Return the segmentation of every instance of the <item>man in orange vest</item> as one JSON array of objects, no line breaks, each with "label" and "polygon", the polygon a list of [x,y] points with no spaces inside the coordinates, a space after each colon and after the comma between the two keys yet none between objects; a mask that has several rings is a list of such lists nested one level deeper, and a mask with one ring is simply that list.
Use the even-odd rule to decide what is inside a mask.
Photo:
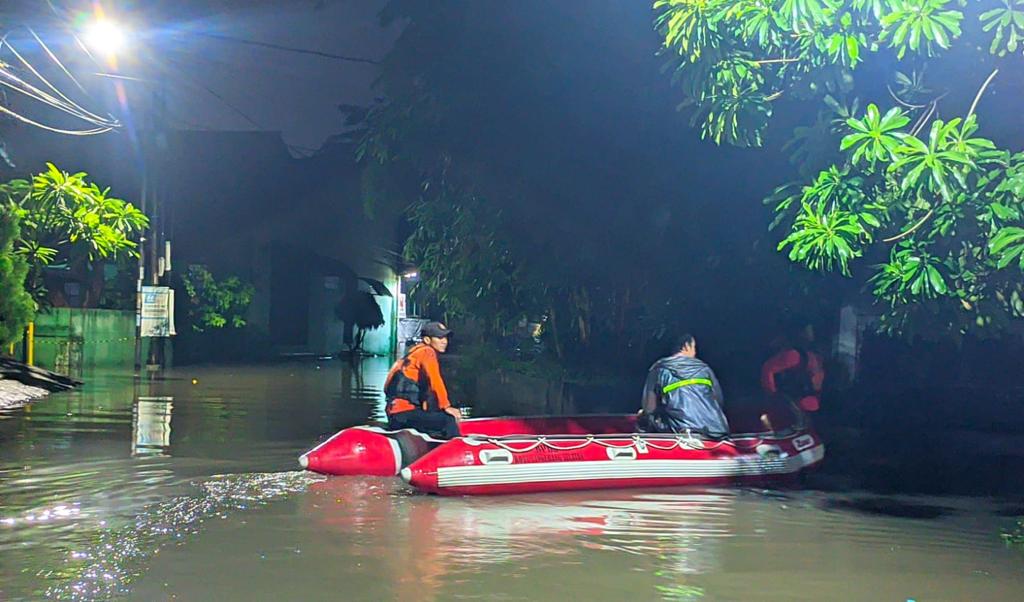
[{"label": "man in orange vest", "polygon": [[459,436],[458,422],[462,417],[460,410],[451,404],[444,381],[441,375],[438,354],[446,351],[452,331],[439,322],[428,322],[421,330],[422,342],[410,349],[406,356],[393,365],[386,378],[384,388],[387,401],[386,410],[389,428],[393,430],[411,428],[426,432],[441,433],[446,439]]}]

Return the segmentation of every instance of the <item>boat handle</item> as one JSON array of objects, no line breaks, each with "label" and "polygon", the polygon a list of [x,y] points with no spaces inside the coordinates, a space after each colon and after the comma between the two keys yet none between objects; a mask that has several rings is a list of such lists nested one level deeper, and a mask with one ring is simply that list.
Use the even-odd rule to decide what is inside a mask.
[{"label": "boat handle", "polygon": [[809,435],[803,435],[793,439],[793,444],[794,448],[798,451],[802,451],[808,449],[814,445],[814,438]]},{"label": "boat handle", "polygon": [[499,464],[512,464],[513,460],[511,452],[503,449],[484,449],[486,450],[481,450],[479,456],[482,463],[486,465]]},{"label": "boat handle", "polygon": [[627,447],[606,447],[608,456],[612,460],[635,460],[637,457],[637,451],[634,447],[631,446]]}]

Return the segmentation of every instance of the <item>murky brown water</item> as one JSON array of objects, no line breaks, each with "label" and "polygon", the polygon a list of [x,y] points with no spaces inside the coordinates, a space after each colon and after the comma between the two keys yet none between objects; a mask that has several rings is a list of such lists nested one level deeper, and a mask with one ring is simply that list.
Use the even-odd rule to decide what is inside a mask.
[{"label": "murky brown water", "polygon": [[95,374],[83,391],[54,396],[27,409],[0,415],[0,600],[105,599],[120,595],[139,600],[419,600],[446,599],[529,600],[1024,600],[1024,553],[1004,547],[998,532],[1011,523],[997,500],[949,497],[879,497],[863,492],[729,490],[606,491],[491,498],[441,498],[415,494],[395,480],[374,478],[321,478],[296,471],[296,457],[323,435],[382,413],[380,384],[389,361],[374,358],[355,371],[340,362],[174,371],[163,380],[139,384],[128,378]]}]

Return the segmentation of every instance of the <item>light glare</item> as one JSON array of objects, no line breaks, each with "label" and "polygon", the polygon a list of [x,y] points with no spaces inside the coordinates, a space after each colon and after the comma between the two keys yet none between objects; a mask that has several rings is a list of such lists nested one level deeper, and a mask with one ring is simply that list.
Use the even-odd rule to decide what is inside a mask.
[{"label": "light glare", "polygon": [[115,22],[105,19],[94,21],[89,27],[85,34],[86,41],[89,46],[98,52],[108,56],[113,56],[125,46],[126,38],[123,30],[120,25]]}]

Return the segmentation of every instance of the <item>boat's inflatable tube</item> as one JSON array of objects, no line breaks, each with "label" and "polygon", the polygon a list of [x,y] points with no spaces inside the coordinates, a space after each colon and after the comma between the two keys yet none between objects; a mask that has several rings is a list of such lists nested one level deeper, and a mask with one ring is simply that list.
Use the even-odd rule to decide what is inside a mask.
[{"label": "boat's inflatable tube", "polygon": [[401,469],[444,442],[430,437],[412,429],[389,431],[377,427],[357,426],[340,431],[301,456],[298,463],[305,469],[322,474],[335,475],[357,475],[396,476]]},{"label": "boat's inflatable tube", "polygon": [[705,440],[692,435],[650,434],[465,436],[450,441],[428,453],[400,471],[402,478],[416,488],[427,492],[452,495],[475,494],[504,494],[564,490],[695,485],[716,485],[770,481],[790,476],[821,461],[824,456],[824,446],[816,434],[807,429],[786,435],[738,435],[722,440]]}]

